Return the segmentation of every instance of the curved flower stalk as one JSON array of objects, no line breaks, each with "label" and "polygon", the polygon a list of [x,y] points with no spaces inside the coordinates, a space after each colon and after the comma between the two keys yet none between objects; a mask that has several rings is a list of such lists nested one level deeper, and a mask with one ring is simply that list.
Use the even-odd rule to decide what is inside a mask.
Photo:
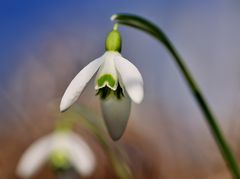
[{"label": "curved flower stalk", "polygon": [[123,57],[120,52],[121,50],[121,37],[116,25],[112,31],[108,35],[106,41],[106,52],[100,57],[89,63],[86,67],[81,70],[71,82],[67,88],[62,98],[60,106],[60,111],[65,111],[78,99],[81,94],[83,90],[95,73],[96,75],[95,86],[96,94],[100,96],[101,102],[101,107],[104,119],[107,126],[108,131],[113,140],[118,140],[122,136],[127,124],[130,112],[131,105],[131,101],[139,104],[142,100],[144,95],[143,88],[143,80],[141,75],[137,68],[129,61]]},{"label": "curved flower stalk", "polygon": [[111,17],[111,21],[115,21],[119,24],[128,26],[133,27],[146,33],[152,36],[157,40],[164,45],[164,46],[172,56],[174,61],[175,61],[177,66],[182,74],[188,86],[200,108],[205,118],[209,128],[219,148],[224,159],[232,174],[235,179],[240,179],[240,172],[237,161],[234,156],[229,145],[223,135],[215,117],[212,112],[200,89],[194,79],[184,62],[184,61],[178,53],[172,43],[162,30],[155,25],[151,22],[141,17],[135,15],[127,14],[116,14]]},{"label": "curved flower stalk", "polygon": [[82,176],[87,176],[91,175],[95,168],[96,162],[95,156],[90,148],[86,142],[79,136],[72,132],[68,131],[58,131],[41,138],[36,141],[26,150],[21,158],[17,167],[17,175],[23,178],[31,178],[45,163],[49,162],[54,169],[57,170],[66,171],[70,169],[70,168],[74,168],[77,173]]}]

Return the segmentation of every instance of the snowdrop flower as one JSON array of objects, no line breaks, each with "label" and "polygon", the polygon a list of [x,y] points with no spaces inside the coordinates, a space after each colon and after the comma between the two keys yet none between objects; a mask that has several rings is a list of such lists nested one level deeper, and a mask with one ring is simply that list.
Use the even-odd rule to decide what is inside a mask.
[{"label": "snowdrop flower", "polygon": [[144,93],[143,90],[143,80],[141,75],[137,68],[129,61],[123,57],[120,53],[121,49],[121,38],[120,34],[117,29],[117,26],[114,26],[114,29],[108,35],[106,39],[106,52],[100,57],[94,60],[81,70],[71,82],[65,92],[62,98],[60,106],[60,111],[64,111],[68,109],[79,97],[87,84],[96,72],[95,88],[96,94],[100,96],[101,102],[101,107],[103,115],[104,120],[110,135],[113,140],[118,140],[122,135],[126,127],[130,112],[131,105],[131,101],[138,103],[142,101]]},{"label": "snowdrop flower", "polygon": [[90,175],[93,171],[96,164],[96,160],[94,155],[92,151],[84,140],[79,136],[69,131],[59,131],[48,135],[35,141],[25,152],[21,158],[17,167],[17,173],[19,177],[26,178],[30,178],[41,168],[44,163],[49,162],[54,169],[59,170],[67,170],[72,167],[82,176],[86,176]]}]

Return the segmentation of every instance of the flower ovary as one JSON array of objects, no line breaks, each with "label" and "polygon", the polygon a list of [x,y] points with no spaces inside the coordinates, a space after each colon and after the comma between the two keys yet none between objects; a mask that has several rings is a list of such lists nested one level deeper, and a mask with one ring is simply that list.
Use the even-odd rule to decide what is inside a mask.
[{"label": "flower ovary", "polygon": [[111,31],[108,35],[106,39],[105,45],[105,49],[108,51],[116,51],[121,52],[121,37],[120,33],[116,30],[112,30],[114,31]]}]

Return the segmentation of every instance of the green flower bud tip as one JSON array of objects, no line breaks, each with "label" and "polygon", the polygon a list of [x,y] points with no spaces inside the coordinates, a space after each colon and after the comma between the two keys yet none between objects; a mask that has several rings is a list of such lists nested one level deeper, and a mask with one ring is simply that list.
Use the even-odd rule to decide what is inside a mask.
[{"label": "green flower bud tip", "polygon": [[106,39],[105,47],[107,51],[116,51],[121,52],[121,36],[118,30],[117,31],[118,25],[116,24],[115,23],[114,28],[108,35]]}]

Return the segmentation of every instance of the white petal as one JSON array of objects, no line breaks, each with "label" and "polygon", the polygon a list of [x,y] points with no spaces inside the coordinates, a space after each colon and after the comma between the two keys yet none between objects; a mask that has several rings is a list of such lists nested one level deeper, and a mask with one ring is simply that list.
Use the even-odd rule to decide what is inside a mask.
[{"label": "white petal", "polygon": [[140,103],[143,99],[144,94],[143,85],[143,80],[141,75],[137,68],[130,62],[126,59],[120,56],[115,58],[115,62],[116,66],[117,69],[120,74],[124,87],[125,87],[127,92],[132,100],[136,103]]},{"label": "white petal", "polygon": [[38,140],[31,145],[25,152],[21,158],[18,164],[17,169],[16,171],[19,176],[23,178],[28,178],[35,174],[47,160],[48,156],[50,152],[50,145],[52,137],[50,134],[49,136],[47,136]]},{"label": "white petal", "polygon": [[102,63],[102,59],[101,57],[91,62],[79,72],[71,82],[65,92],[62,98],[60,106],[60,111],[64,111],[72,105],[78,98],[86,85],[87,84],[98,69]]},{"label": "white petal", "polygon": [[60,150],[62,151],[67,150],[66,146],[70,145],[69,142],[69,137],[70,139],[69,132],[67,131],[58,131],[60,132],[55,132],[53,135],[52,139],[51,148],[52,151]]},{"label": "white petal", "polygon": [[[117,71],[115,66],[114,59],[115,57],[121,55],[117,52],[107,51],[107,53],[106,51],[102,57],[103,59],[103,63],[99,69],[99,70],[96,76],[96,84],[95,88],[96,90],[105,86],[107,86],[113,90],[116,90],[118,83],[117,84],[118,78]],[[115,85],[113,86],[110,85],[107,81],[103,84],[100,87],[97,82],[99,78],[100,78],[105,75],[111,75],[114,80],[115,80]]]},{"label": "white petal", "polygon": [[125,96],[120,99],[118,99],[114,96],[110,96],[107,98],[103,100],[101,100],[101,107],[103,115],[104,120],[106,124],[108,131],[113,140],[118,140],[123,134],[127,125],[127,124],[129,117],[131,105],[131,101],[126,93]]},{"label": "white petal", "polygon": [[70,145],[67,146],[70,157],[70,161],[72,165],[81,176],[88,176],[92,174],[95,168],[96,164],[96,160],[94,155],[92,151],[85,141],[79,136],[73,133],[70,133],[69,142]]}]

